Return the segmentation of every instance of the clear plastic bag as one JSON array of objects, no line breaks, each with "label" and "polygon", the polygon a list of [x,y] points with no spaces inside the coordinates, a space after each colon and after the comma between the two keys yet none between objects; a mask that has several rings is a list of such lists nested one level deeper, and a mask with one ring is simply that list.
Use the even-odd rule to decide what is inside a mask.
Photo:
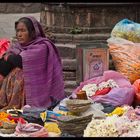
[{"label": "clear plastic bag", "polygon": [[114,37],[119,37],[127,40],[132,41],[136,43],[140,42],[140,24],[138,23],[134,23],[136,22],[126,19],[124,19],[122,20],[116,24],[111,33],[111,36]]}]

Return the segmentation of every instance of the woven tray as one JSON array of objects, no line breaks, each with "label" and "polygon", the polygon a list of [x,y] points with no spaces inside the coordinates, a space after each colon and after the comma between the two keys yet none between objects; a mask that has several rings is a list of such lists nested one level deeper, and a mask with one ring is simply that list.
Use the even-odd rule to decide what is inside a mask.
[{"label": "woven tray", "polygon": [[67,108],[68,108],[70,112],[77,113],[85,112],[85,111],[89,109],[90,105],[86,105],[80,106],[76,107],[78,106],[75,106],[71,105],[73,106],[68,105]]},{"label": "woven tray", "polygon": [[15,131],[15,129],[0,129],[0,132],[3,134],[13,134]]},{"label": "woven tray", "polygon": [[91,104],[91,101],[90,100],[86,100],[76,99],[70,99],[66,101],[66,104],[69,105],[81,106],[82,105],[87,105]]},{"label": "woven tray", "polygon": [[[58,124],[61,131],[61,132],[66,133],[73,135],[77,136],[75,135],[81,135],[82,137],[85,128],[86,128],[88,124],[92,119],[92,115],[88,115],[90,116],[83,117],[79,117],[74,119],[73,117],[73,120],[70,120],[65,122],[59,121],[59,122]],[[65,120],[65,119],[63,116],[61,119]]]},{"label": "woven tray", "polygon": [[62,116],[58,117],[58,121],[66,123],[71,122],[77,122],[83,120],[91,119],[93,115],[94,114],[88,114],[90,115],[80,116],[70,116],[72,115]]},{"label": "woven tray", "polygon": [[5,122],[2,122],[2,127],[5,129],[15,129],[17,125],[16,123],[12,124],[14,123]]}]

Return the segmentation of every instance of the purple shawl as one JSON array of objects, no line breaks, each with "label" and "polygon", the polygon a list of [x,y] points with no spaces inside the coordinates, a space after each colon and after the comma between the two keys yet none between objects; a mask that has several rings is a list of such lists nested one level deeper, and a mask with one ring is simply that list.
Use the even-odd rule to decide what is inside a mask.
[{"label": "purple shawl", "polygon": [[26,17],[31,20],[34,26],[36,33],[36,39],[23,46],[21,46],[18,42],[7,51],[10,53],[20,54],[22,57],[23,65],[24,83],[25,85],[26,103],[27,104],[33,107],[47,107],[51,105],[50,95],[51,96],[52,96],[58,100],[60,100],[64,98],[64,88],[63,77],[61,61],[58,51],[54,44],[49,40],[46,38],[44,33],[40,24],[35,18],[31,17]]}]

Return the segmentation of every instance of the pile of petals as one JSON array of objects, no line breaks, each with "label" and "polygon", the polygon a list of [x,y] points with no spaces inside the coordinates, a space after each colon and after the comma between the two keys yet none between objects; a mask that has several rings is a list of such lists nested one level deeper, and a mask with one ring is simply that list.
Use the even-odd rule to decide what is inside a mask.
[{"label": "pile of petals", "polygon": [[89,123],[84,131],[84,137],[129,137],[131,136],[136,137],[140,137],[140,113],[140,108],[133,109],[132,107],[128,107],[122,116],[119,116],[115,114],[111,116],[108,116],[104,119],[94,119],[94,117],[90,123]]},{"label": "pile of petals", "polygon": [[8,122],[12,124],[14,124],[15,123],[14,119],[9,119],[10,115],[10,114],[4,112],[0,112],[0,127],[2,127],[3,122]]}]

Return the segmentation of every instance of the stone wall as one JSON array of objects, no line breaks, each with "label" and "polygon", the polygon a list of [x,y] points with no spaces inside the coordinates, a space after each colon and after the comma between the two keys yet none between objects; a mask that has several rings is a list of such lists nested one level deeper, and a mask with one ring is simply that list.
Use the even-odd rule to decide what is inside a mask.
[{"label": "stone wall", "polygon": [[[107,43],[106,41],[110,36],[111,31],[113,27],[114,27],[116,23],[125,18],[127,18],[136,22],[140,23],[140,3],[134,4],[136,3],[120,3],[116,4],[112,3],[106,4],[108,3],[98,4],[94,3],[90,4],[86,3],[79,4],[81,3],[52,3],[54,4],[48,3],[43,3],[41,6],[41,17],[40,15],[42,25],[47,28],[46,32],[47,31],[51,32],[54,36],[56,42],[56,46],[58,47],[62,60],[63,66],[63,73],[65,84],[65,90],[66,94],[71,94],[73,90],[77,86],[76,79],[77,64],[76,55],[76,45],[82,42],[100,42]],[[114,69],[114,66],[110,55],[109,65],[109,69]],[[48,32],[45,33],[48,34]]]},{"label": "stone wall", "polygon": [[0,3],[0,13],[34,13],[42,11],[41,10],[41,3]]},{"label": "stone wall", "polygon": [[[98,4],[94,3],[90,4],[86,3],[80,5],[80,3],[76,4],[76,3],[72,4],[68,3],[61,4],[53,4],[47,3],[49,4],[42,4],[41,16],[41,20],[42,24],[45,24],[49,29],[50,30],[55,33],[56,39],[56,41],[65,43],[72,42],[90,41],[93,40],[106,40],[109,36],[112,29],[117,22],[125,18],[127,18],[136,22],[140,22],[140,4],[132,4],[134,3],[129,4],[123,3],[117,4],[111,3],[113,4],[105,4],[107,3],[102,4]],[[80,31],[77,30],[77,34],[75,29],[80,29],[78,30]]]}]

